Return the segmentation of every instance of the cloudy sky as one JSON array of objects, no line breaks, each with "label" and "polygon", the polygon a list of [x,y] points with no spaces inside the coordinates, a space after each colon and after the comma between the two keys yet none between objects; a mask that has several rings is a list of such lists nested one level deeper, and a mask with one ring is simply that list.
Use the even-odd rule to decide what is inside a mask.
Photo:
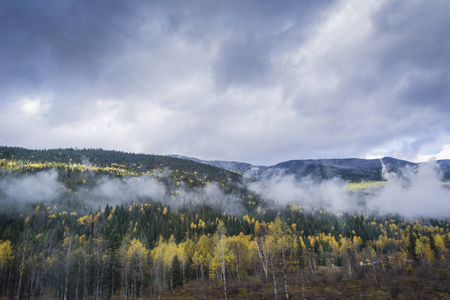
[{"label": "cloudy sky", "polygon": [[256,164],[272,164],[290,159],[391,156],[415,161],[450,157],[450,2],[445,0],[427,1],[380,0],[304,1],[141,1],[23,1],[7,0],[0,3],[0,145],[34,148],[85,147],[160,154],[179,154],[202,158],[244,161]]}]

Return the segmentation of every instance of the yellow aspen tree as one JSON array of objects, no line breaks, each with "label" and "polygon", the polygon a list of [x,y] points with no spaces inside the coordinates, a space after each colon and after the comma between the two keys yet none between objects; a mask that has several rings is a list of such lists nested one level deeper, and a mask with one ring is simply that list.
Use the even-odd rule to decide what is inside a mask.
[{"label": "yellow aspen tree", "polygon": [[4,241],[0,241],[0,270],[4,271],[3,270],[4,268],[9,267],[10,263],[11,263],[13,258],[14,258],[11,244],[12,243],[8,240]]}]

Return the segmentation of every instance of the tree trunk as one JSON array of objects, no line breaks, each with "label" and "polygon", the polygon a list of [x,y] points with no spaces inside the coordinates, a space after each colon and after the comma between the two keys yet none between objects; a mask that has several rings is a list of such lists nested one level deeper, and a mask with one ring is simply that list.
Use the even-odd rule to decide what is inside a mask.
[{"label": "tree trunk", "polygon": [[144,289],[144,276],[143,263],[143,259],[141,256],[140,264],[141,274],[140,272],[141,278],[140,295],[141,300],[143,299]]},{"label": "tree trunk", "polygon": [[283,271],[284,287],[285,291],[286,299],[289,299],[288,287],[286,275],[286,266],[285,255],[283,247],[281,247],[282,256],[283,264]]},{"label": "tree trunk", "polygon": [[349,275],[351,278],[352,274],[352,270],[350,262],[350,257],[348,257],[347,261],[348,263],[349,271]]},{"label": "tree trunk", "polygon": [[78,266],[77,277],[76,284],[75,299],[78,299],[78,294],[79,290],[78,292],[79,287],[80,271],[81,267],[80,265],[81,263],[82,262],[78,261]]},{"label": "tree trunk", "polygon": [[376,273],[375,264],[372,264],[374,273],[374,277],[376,286],[376,288],[379,288],[379,284],[378,282]]},{"label": "tree trunk", "polygon": [[311,272],[314,277],[315,275],[315,270],[314,270],[311,262],[311,258],[308,254],[308,259]]},{"label": "tree trunk", "polygon": [[302,293],[302,299],[305,299],[305,295],[304,282],[304,272],[302,269],[301,273],[301,277]]},{"label": "tree trunk", "polygon": [[224,251],[225,251],[224,247],[223,234],[221,238],[222,260],[222,271],[223,275],[224,289],[225,300],[227,300],[227,291],[226,278],[225,261]]},{"label": "tree trunk", "polygon": [[22,253],[22,258],[20,268],[20,272],[18,285],[15,297],[14,298],[14,299],[19,300],[20,298],[20,294],[23,277],[23,273],[25,268],[25,259],[27,247],[27,242],[28,236],[25,236],[24,239],[24,243]]},{"label": "tree trunk", "polygon": [[87,299],[87,252],[85,248],[84,255],[84,278],[83,295],[83,299]]},{"label": "tree trunk", "polygon": [[275,300],[277,300],[277,286],[275,274],[273,263],[273,261],[271,261],[271,265],[272,273],[273,280],[274,292]]},{"label": "tree trunk", "polygon": [[65,280],[63,298],[65,300],[67,300],[68,286],[69,278],[70,262],[71,254],[72,242],[72,238],[69,238],[69,242],[66,265],[66,269]]},{"label": "tree trunk", "polygon": [[268,261],[267,256],[264,250],[264,248],[262,252],[258,243],[256,237],[255,239],[255,243],[257,247],[258,255],[260,259],[263,269],[266,279],[267,282],[268,280]]},{"label": "tree trunk", "polygon": [[8,282],[6,290],[6,295],[9,295],[9,291],[11,282],[12,271],[12,267],[11,265],[9,269]]}]

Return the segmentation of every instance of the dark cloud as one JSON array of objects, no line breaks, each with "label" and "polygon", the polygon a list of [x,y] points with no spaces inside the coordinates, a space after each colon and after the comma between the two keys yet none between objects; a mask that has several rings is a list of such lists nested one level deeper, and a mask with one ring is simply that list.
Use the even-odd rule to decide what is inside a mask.
[{"label": "dark cloud", "polygon": [[407,105],[412,104],[422,106],[431,106],[439,110],[443,109],[448,111],[450,74],[450,58],[447,54],[450,50],[450,39],[448,35],[450,28],[450,22],[447,17],[450,12],[450,4],[445,2],[438,2],[428,3],[421,1],[411,2],[387,1],[373,17],[374,24],[376,28],[374,37],[383,45],[383,52],[379,54],[380,63],[378,72],[384,71],[394,82],[398,82],[400,86],[397,96]]},{"label": "dark cloud", "polygon": [[258,45],[258,42],[247,40],[231,41],[223,44],[218,54],[218,59],[214,66],[216,85],[219,90],[226,89],[231,85],[240,86],[260,82],[262,78],[269,68],[269,57],[265,48],[264,45]]},{"label": "dark cloud", "polygon": [[3,1],[0,5],[0,88],[2,109],[5,117],[0,120],[0,144],[39,148],[62,147],[98,147],[150,153],[177,153],[209,159],[229,159],[268,164],[294,158],[345,157],[400,154],[407,160],[441,151],[450,140],[449,95],[449,5],[445,2],[405,1],[387,1],[364,3],[352,0],[338,1],[201,1],[197,2],[153,1],[140,4],[132,1],[51,1],[44,4],[34,1]]},{"label": "dark cloud", "polygon": [[[105,61],[113,53],[119,52],[129,23],[126,16],[131,14],[131,8],[119,1],[110,3],[99,1],[70,1],[66,2],[54,1],[43,3],[32,1],[19,2],[11,1],[4,1],[1,9],[4,13],[2,19],[1,34],[3,38],[2,49],[2,65],[6,67],[3,72],[3,78],[7,79],[9,74],[13,74],[12,78],[1,82],[8,84],[13,84],[20,80],[22,84],[37,85],[48,84],[54,88],[51,83],[69,83],[78,78],[88,81],[98,76],[104,66]],[[114,48],[109,47],[114,44]]]}]

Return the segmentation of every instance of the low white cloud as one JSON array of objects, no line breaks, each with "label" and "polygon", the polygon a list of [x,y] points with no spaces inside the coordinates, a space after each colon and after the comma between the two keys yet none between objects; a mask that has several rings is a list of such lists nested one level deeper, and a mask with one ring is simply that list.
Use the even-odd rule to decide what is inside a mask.
[{"label": "low white cloud", "polygon": [[450,189],[443,184],[440,171],[435,163],[423,163],[416,169],[407,167],[403,170],[401,175],[393,173],[386,173],[387,182],[385,186],[367,200],[367,208],[373,210],[378,210],[385,213],[398,213],[404,216],[412,218],[419,217],[430,217],[447,218],[450,214]]},{"label": "low white cloud", "polygon": [[441,174],[437,165],[433,163],[423,163],[418,168],[406,167],[397,173],[390,173],[384,170],[383,175],[388,182],[381,187],[374,187],[364,191],[352,191],[346,187],[348,182],[335,178],[331,180],[319,181],[306,178],[299,181],[292,176],[280,176],[249,184],[248,187],[266,199],[270,199],[281,205],[298,204],[310,207],[320,207],[337,212],[352,212],[356,211],[370,213],[398,214],[409,218],[426,217],[447,218],[450,214],[450,189],[443,184]]},{"label": "low white cloud", "polygon": [[7,202],[17,204],[37,202],[43,201],[44,202],[50,202],[58,198],[62,193],[64,189],[62,183],[58,181],[58,174],[54,169],[49,171],[42,171],[35,174],[16,177],[7,175],[0,180],[0,190],[4,195],[3,200]]},{"label": "low white cloud", "polygon": [[[337,212],[365,212],[369,213],[380,212],[384,214],[398,214],[409,218],[426,217],[447,218],[450,214],[450,189],[442,183],[442,175],[436,163],[422,163],[417,168],[407,167],[396,173],[390,173],[384,168],[383,175],[388,182],[382,186],[363,191],[348,191],[347,182],[338,178],[321,181],[313,180],[310,176],[297,181],[293,176],[276,176],[269,179],[256,182],[246,183],[245,186],[267,200],[273,200],[277,205],[299,204],[305,207],[321,207],[327,210]],[[160,201],[166,205],[170,205],[175,209],[181,205],[191,203],[209,205],[230,215],[241,215],[246,213],[240,198],[233,194],[226,194],[213,183],[190,191],[181,185],[169,193],[165,185],[158,181],[158,176],[139,176],[141,177],[123,179],[115,178],[101,177],[93,190],[86,190],[80,189],[76,197],[95,208],[103,207],[107,204],[112,205],[135,202]],[[51,202],[59,199],[64,195],[64,186],[58,179],[58,174],[55,169],[30,175],[15,176],[9,173],[3,173],[0,182],[0,197],[4,207],[18,207],[23,204],[41,202]],[[167,170],[157,175],[166,176]]]},{"label": "low white cloud", "polygon": [[81,194],[82,199],[94,207],[96,206],[115,205],[128,202],[138,202],[140,198],[142,202],[150,199],[158,201],[164,200],[165,190],[164,186],[151,176],[139,176],[141,177],[123,179],[115,178],[113,179],[105,177],[101,178],[94,189],[86,193]]},{"label": "low white cloud", "polygon": [[355,199],[345,190],[346,182],[338,178],[322,181],[318,181],[307,177],[299,181],[292,176],[278,176],[273,178],[249,184],[249,188],[259,194],[264,198],[273,200],[277,203],[283,205],[294,204],[298,204],[310,207],[321,207],[333,211],[352,211],[357,209]]},{"label": "low white cloud", "polygon": [[53,169],[49,171],[42,171],[35,174],[21,176],[17,176],[10,173],[3,173],[0,182],[0,203],[7,209],[18,209],[27,204],[43,202],[50,204],[58,202],[58,207],[63,208],[67,204],[64,200],[81,201],[93,209],[104,208],[107,204],[111,206],[135,203],[146,203],[150,201],[157,201],[176,209],[186,204],[203,205],[208,205],[229,215],[242,215],[245,211],[240,198],[233,194],[225,194],[214,182],[204,187],[199,187],[192,190],[187,189],[183,184],[177,185],[175,189],[169,190],[160,179],[171,175],[167,169],[153,176],[146,175],[137,177],[115,178],[104,176],[99,177],[95,187],[91,190],[81,187],[75,193],[65,192],[64,186],[58,179],[58,172]]}]

